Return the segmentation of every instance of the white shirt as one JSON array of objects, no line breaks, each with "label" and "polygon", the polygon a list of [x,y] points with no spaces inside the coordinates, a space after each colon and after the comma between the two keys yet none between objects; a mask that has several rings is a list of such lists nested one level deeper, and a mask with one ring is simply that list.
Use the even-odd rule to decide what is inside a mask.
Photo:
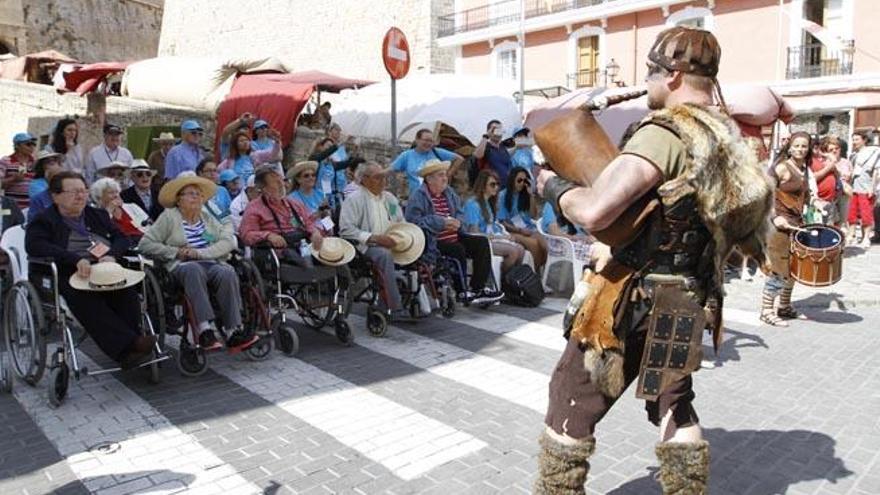
[{"label": "white shirt", "polygon": [[84,169],[85,178],[88,184],[92,184],[97,178],[97,170],[105,168],[113,161],[119,161],[125,163],[130,166],[133,161],[133,157],[131,153],[127,148],[120,146],[113,150],[108,149],[104,143],[92,148],[89,153]]}]

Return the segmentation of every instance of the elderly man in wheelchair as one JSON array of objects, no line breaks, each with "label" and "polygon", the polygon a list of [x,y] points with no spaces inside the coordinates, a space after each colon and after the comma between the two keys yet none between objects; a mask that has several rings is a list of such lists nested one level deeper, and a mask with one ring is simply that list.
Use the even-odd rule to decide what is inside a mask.
[{"label": "elderly man in wheelchair", "polygon": [[121,365],[123,369],[139,366],[149,360],[156,346],[156,335],[143,333],[141,326],[141,308],[137,290],[133,287],[143,279],[143,272],[128,270],[115,263],[115,259],[123,256],[131,247],[128,240],[113,223],[106,211],[87,206],[88,190],[83,177],[75,172],[63,171],[52,177],[49,187],[54,205],[35,217],[26,230],[25,246],[30,260],[34,262],[41,258],[54,263],[57,269],[57,290],[64,298],[70,310],[103,352]]},{"label": "elderly man in wheelchair", "polygon": [[[160,191],[159,200],[165,210],[140,240],[138,248],[144,255],[157,261],[175,283],[182,287],[188,305],[191,309],[191,317],[197,327],[199,347],[206,351],[220,350],[223,346],[218,339],[218,331],[223,338],[230,353],[246,350],[259,340],[252,329],[244,329],[242,323],[242,303],[239,279],[234,268],[226,262],[237,245],[231,222],[220,220],[204,207],[207,200],[215,195],[217,184],[195,175],[183,174],[177,178],[166,183]],[[211,301],[214,297],[220,313],[219,325]]]}]

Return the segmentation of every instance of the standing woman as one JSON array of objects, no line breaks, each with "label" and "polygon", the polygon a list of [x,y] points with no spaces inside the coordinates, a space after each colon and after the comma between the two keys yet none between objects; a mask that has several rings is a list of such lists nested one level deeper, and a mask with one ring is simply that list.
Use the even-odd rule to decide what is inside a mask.
[{"label": "standing woman", "polygon": [[502,222],[514,241],[522,245],[531,253],[537,270],[541,270],[546,261],[548,248],[545,239],[537,231],[537,226],[533,218],[537,216],[537,204],[531,196],[531,182],[526,168],[514,167],[509,174],[506,187],[499,195],[498,220]]},{"label": "standing woman", "polygon": [[[804,207],[809,199],[807,167],[811,162],[810,135],[803,132],[797,132],[792,135],[788,144],[783,147],[769,171],[775,182],[774,207],[772,221],[776,230],[771,235],[769,241],[769,254],[772,272],[765,282],[760,319],[771,326],[788,327],[787,319],[794,319],[799,316],[790,303],[794,281],[790,272],[790,234],[798,228],[804,226],[803,215]],[[779,297],[778,307],[774,312],[774,300]]]},{"label": "standing woman", "polygon": [[852,194],[852,163],[847,159],[841,157],[841,141],[838,137],[829,135],[823,138],[821,148],[824,156],[826,164],[833,164],[836,170],[836,174],[838,178],[836,200],[832,207],[836,210],[836,218],[833,224],[840,228],[845,228],[849,204],[849,200]]},{"label": "standing woman", "polygon": [[254,122],[251,147],[254,151],[269,149],[273,147],[275,141],[268,136],[270,127],[267,121],[259,119]]},{"label": "standing woman", "polygon": [[252,150],[252,142],[250,136],[247,132],[238,132],[234,137],[231,143],[228,156],[217,168],[221,171],[230,169],[235,171],[245,184],[249,177],[254,174],[255,169],[261,165],[279,160],[281,156],[280,139],[280,135],[274,129],[270,129],[268,133],[275,141],[272,148],[264,150]]},{"label": "standing woman", "polygon": [[78,125],[74,119],[65,118],[59,120],[54,129],[51,142],[44,147],[48,151],[58,153],[62,156],[62,162],[64,169],[81,174],[83,173],[84,163],[84,156],[82,148],[78,143]]},{"label": "standing woman", "polygon": [[485,169],[478,174],[474,184],[473,195],[464,205],[465,229],[469,232],[483,234],[489,237],[494,255],[502,256],[502,272],[506,272],[514,266],[521,263],[525,252],[524,248],[519,244],[513,241],[496,219],[499,183],[498,176],[493,170]]}]

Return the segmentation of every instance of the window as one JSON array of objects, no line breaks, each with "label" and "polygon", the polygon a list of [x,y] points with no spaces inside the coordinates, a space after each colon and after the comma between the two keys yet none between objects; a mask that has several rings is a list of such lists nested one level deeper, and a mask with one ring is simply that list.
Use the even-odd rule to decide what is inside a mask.
[{"label": "window", "polygon": [[517,49],[506,49],[498,53],[497,60],[497,76],[503,79],[510,79],[514,80],[518,78],[517,71],[518,70],[517,63]]}]

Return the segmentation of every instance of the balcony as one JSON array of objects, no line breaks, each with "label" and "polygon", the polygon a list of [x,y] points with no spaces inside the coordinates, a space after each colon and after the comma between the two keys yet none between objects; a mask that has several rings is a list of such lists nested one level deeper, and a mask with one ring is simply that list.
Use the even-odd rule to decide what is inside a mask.
[{"label": "balcony", "polygon": [[598,69],[587,70],[581,70],[575,73],[567,74],[567,87],[570,88],[592,87],[597,85],[600,73]]},{"label": "balcony", "polygon": [[[445,15],[439,17],[439,38],[519,21],[522,0],[505,0],[466,10]],[[622,0],[525,0],[524,3],[526,19],[599,5],[618,2]]]},{"label": "balcony", "polygon": [[787,55],[787,62],[786,79],[803,79],[830,76],[847,75],[852,74],[852,64],[854,48],[854,41],[850,40],[843,43],[843,48],[839,50],[830,50],[824,45],[820,43],[814,43],[788,48]]}]

